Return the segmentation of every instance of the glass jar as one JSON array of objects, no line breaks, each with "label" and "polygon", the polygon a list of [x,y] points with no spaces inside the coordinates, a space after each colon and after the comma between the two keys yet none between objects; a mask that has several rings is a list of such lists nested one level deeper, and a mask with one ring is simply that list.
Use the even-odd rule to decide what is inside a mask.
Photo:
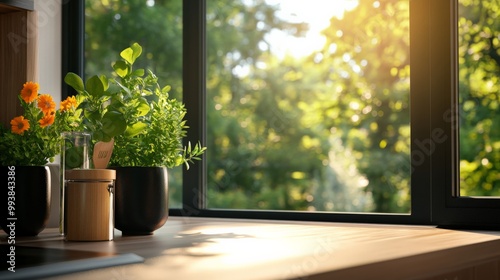
[{"label": "glass jar", "polygon": [[64,207],[65,203],[64,200],[65,196],[64,191],[65,173],[67,170],[78,169],[90,169],[91,138],[91,134],[84,132],[63,132],[61,135],[61,150],[60,155],[61,159],[60,172],[60,199],[59,230],[61,235],[64,235],[64,227],[65,229],[64,220],[65,220],[64,215],[65,211]]}]

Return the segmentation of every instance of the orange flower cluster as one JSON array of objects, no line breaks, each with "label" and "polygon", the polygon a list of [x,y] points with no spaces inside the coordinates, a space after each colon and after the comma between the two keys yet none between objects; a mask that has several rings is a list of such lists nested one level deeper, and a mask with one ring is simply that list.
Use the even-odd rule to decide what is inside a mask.
[{"label": "orange flower cluster", "polygon": [[29,81],[31,82],[28,82],[23,85],[23,89],[21,91],[21,97],[26,103],[30,103],[34,101],[38,96],[38,93],[39,87],[38,83],[33,82]]},{"label": "orange flower cluster", "polygon": [[[38,83],[32,82],[31,81],[24,84],[20,94],[22,100],[28,104],[31,103],[37,99],[39,87]],[[16,134],[22,134],[30,128],[29,120],[23,116],[19,116],[12,119],[10,123],[12,132]]]},{"label": "orange flower cluster", "polygon": [[78,108],[79,100],[86,100],[77,96],[68,98],[60,103],[61,107],[58,109],[58,99],[56,103],[50,94],[41,93],[42,89],[37,82],[28,81],[23,84],[17,94],[13,93],[18,100],[23,113],[17,116],[13,116],[8,127],[4,127],[0,124],[0,165],[11,166],[37,166],[44,165],[55,160],[55,156],[60,153],[60,149],[62,140],[61,133],[68,132],[78,131],[83,129],[82,116],[83,110]]},{"label": "orange flower cluster", "polygon": [[77,102],[75,97],[73,96],[71,96],[66,99],[67,100],[62,101],[60,105],[60,110],[63,111],[61,112],[66,111],[74,107],[75,109],[77,106]]},{"label": "orange flower cluster", "polygon": [[30,128],[29,121],[22,116],[18,116],[18,117],[13,118],[10,123],[12,132],[16,134],[22,134],[22,133]]},{"label": "orange flower cluster", "polygon": [[42,128],[50,125],[54,123],[55,117],[55,104],[51,96],[47,94],[43,94],[38,97],[37,102],[38,100],[38,107],[43,113],[43,117],[39,121],[39,123]]},{"label": "orange flower cluster", "polygon": [[[44,128],[53,124],[55,120],[56,112],[55,110],[56,106],[54,101],[52,97],[48,94],[38,94],[39,88],[39,84],[31,81],[24,84],[20,94],[22,100],[28,104],[37,101],[37,106],[43,114],[42,118],[38,122],[40,127]],[[30,124],[28,119],[23,116],[19,116],[12,119],[10,123],[11,125],[11,131],[16,134],[22,134],[30,128]],[[69,110],[72,108],[76,108],[77,104],[75,97],[68,97],[67,99],[61,102],[61,112]]]}]

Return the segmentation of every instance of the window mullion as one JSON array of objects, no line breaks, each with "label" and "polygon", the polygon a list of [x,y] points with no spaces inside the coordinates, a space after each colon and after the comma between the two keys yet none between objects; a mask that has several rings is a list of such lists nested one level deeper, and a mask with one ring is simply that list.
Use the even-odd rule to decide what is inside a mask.
[{"label": "window mullion", "polygon": [[410,93],[411,115],[411,187],[412,201],[411,199],[412,215],[416,219],[425,223],[430,223],[430,204],[431,168],[431,163],[430,158],[435,149],[435,144],[432,139],[431,128],[430,97],[430,58],[431,52],[429,47],[430,41],[430,15],[429,11],[432,0],[426,0],[422,1],[410,1],[410,33],[411,89]]},{"label": "window mullion", "polygon": [[[185,146],[189,141],[193,144],[199,141],[202,146],[206,146],[206,65],[205,29],[206,23],[206,3],[202,0],[183,0],[183,101],[187,109],[188,113],[185,118],[189,127],[187,135],[185,139]],[[206,161],[204,156],[202,160],[190,166],[190,170],[184,170],[183,175],[183,215],[194,215],[206,206]]]}]

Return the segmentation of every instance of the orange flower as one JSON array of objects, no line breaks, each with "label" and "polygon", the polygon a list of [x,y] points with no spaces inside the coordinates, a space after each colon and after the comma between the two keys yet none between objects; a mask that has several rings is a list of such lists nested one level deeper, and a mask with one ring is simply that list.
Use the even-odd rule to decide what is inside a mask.
[{"label": "orange flower", "polygon": [[30,82],[28,82],[23,85],[23,89],[21,91],[21,97],[26,103],[30,103],[34,101],[37,98],[38,94],[39,87],[38,83]]},{"label": "orange flower", "polygon": [[45,127],[50,125],[54,123],[55,117],[55,113],[53,111],[48,114],[44,115],[44,117],[41,117],[43,118],[39,120],[40,127],[44,128]]},{"label": "orange flower", "polygon": [[55,107],[55,103],[52,98],[49,94],[43,94],[38,97],[38,108],[40,108],[44,114],[45,115],[46,115],[54,111]]},{"label": "orange flower", "polygon": [[16,134],[22,134],[27,130],[30,128],[29,121],[22,116],[18,116],[18,117],[13,118],[10,123],[12,132]]},{"label": "orange flower", "polygon": [[73,96],[71,96],[66,99],[67,100],[61,101],[60,108],[61,111],[66,111],[72,108],[77,106],[77,102],[75,97]]}]

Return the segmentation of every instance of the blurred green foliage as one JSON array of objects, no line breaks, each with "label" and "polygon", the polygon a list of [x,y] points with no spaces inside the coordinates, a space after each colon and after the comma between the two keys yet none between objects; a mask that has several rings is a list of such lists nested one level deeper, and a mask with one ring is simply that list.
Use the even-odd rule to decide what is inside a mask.
[{"label": "blurred green foliage", "polygon": [[460,177],[461,194],[473,196],[500,196],[500,115],[499,111],[500,95],[500,1],[461,0],[459,24],[459,103],[461,172]]},{"label": "blurred green foliage", "polygon": [[[261,0],[245,1],[207,0],[207,117],[208,207],[215,208],[261,209],[319,211],[356,211],[406,213],[410,211],[410,141],[409,96],[410,74],[409,49],[409,0],[360,0],[357,7],[344,13],[343,18],[332,17],[329,27],[323,31],[326,41],[323,48],[304,57],[278,56],[269,47],[269,34],[277,29],[297,37],[304,36],[308,29],[307,23],[288,21],[279,16],[278,7]],[[462,185],[465,192],[485,195],[498,194],[496,165],[500,165],[500,133],[497,129],[498,75],[499,34],[498,29],[498,1],[463,0],[460,5],[469,7],[460,20],[460,93],[461,125]],[[163,80],[171,84],[173,96],[182,94],[182,1],[178,0],[86,0],[86,72],[91,73],[109,69],[115,53],[137,40],[146,52],[142,67],[151,69]],[[179,207],[181,199],[181,169],[170,170],[170,207]]]}]

